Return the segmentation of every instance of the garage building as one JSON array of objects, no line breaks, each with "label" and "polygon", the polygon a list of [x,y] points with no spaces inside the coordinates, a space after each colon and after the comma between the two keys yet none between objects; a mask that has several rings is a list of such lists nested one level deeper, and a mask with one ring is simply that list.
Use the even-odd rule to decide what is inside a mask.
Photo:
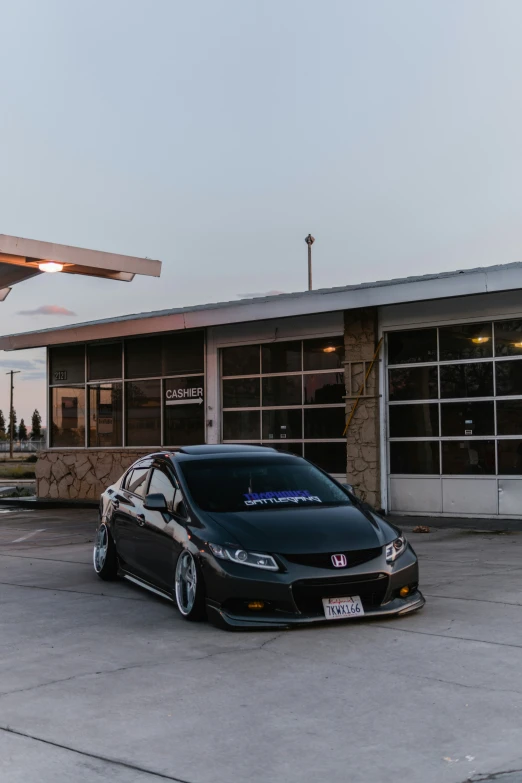
[{"label": "garage building", "polygon": [[137,457],[154,449],[201,443],[242,442],[268,445],[307,457],[335,476],[351,482],[362,497],[387,511],[425,515],[522,516],[522,263],[485,268],[131,315],[0,338],[0,348],[8,351],[47,346],[48,410],[48,448],[40,454],[36,468],[39,497],[94,498]]}]

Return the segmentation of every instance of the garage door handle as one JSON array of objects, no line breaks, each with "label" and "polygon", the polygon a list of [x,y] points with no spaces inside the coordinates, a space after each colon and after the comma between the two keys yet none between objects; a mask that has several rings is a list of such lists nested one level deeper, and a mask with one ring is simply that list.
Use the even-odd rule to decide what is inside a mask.
[{"label": "garage door handle", "polygon": [[138,515],[137,514],[136,520],[137,518],[138,525],[143,526],[145,525],[145,516],[142,514]]}]

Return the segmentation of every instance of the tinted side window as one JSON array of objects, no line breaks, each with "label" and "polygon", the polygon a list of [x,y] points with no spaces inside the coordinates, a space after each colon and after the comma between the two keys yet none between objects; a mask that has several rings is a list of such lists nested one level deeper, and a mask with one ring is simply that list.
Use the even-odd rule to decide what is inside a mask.
[{"label": "tinted side window", "polygon": [[161,469],[153,469],[148,490],[148,494],[153,494],[155,493],[164,495],[169,509],[172,509],[173,505],[175,489],[173,482]]},{"label": "tinted side window", "polygon": [[128,475],[125,481],[125,488],[132,493],[143,496],[145,488],[145,484],[148,472],[148,467],[139,467],[132,470]]}]

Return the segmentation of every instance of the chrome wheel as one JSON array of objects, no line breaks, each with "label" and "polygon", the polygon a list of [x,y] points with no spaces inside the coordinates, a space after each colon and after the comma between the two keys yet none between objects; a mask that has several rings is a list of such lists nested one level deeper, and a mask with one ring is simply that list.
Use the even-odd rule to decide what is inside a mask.
[{"label": "chrome wheel", "polygon": [[178,559],[175,576],[175,595],[178,608],[182,615],[188,616],[194,607],[196,598],[197,582],[197,574],[195,562],[190,552],[184,550]]},{"label": "chrome wheel", "polygon": [[107,529],[105,525],[101,525],[97,532],[95,544],[93,552],[93,560],[94,568],[97,573],[101,572],[106,562],[109,542]]}]

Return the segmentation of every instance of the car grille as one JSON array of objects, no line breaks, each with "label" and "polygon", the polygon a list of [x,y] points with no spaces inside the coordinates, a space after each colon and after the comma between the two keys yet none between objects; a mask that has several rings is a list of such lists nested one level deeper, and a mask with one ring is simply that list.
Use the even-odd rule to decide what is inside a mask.
[{"label": "car grille", "polygon": [[385,574],[379,573],[362,576],[346,576],[335,579],[330,578],[320,579],[300,580],[293,583],[292,590],[294,600],[300,612],[307,615],[323,615],[323,608],[322,599],[326,598],[356,596],[360,597],[365,610],[378,607],[382,604],[388,587],[389,577]]},{"label": "car grille", "polygon": [[286,554],[282,557],[293,563],[313,567],[339,570],[333,564],[332,559],[332,555],[337,554],[345,554],[347,561],[347,565],[343,568],[351,568],[368,562],[378,557],[382,554],[382,547],[375,547],[375,548],[338,552],[314,554]]}]

